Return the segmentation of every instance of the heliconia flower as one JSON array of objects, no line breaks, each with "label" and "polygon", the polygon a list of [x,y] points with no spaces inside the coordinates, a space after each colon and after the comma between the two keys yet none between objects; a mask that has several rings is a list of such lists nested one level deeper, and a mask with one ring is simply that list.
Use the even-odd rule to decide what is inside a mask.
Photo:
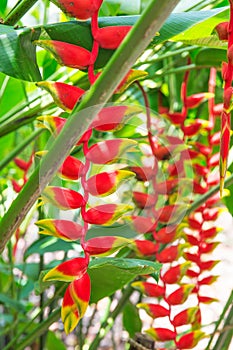
[{"label": "heliconia flower", "polygon": [[83,217],[83,219],[87,222],[91,224],[99,225],[108,226],[112,224],[118,220],[122,215],[128,211],[132,210],[133,208],[132,206],[123,204],[103,204],[105,205],[100,205],[92,208],[87,211]]},{"label": "heliconia flower", "polygon": [[43,127],[47,128],[50,132],[56,136],[58,135],[68,119],[60,117],[55,116],[45,115],[37,118],[40,122],[43,122]]},{"label": "heliconia flower", "polygon": [[173,318],[172,323],[175,327],[180,327],[178,326],[186,325],[190,323],[193,323],[195,320],[198,309],[198,307],[191,307],[189,308],[184,310],[180,312]]},{"label": "heliconia flower", "polygon": [[193,290],[195,286],[196,285],[190,284],[185,284],[183,285],[172,293],[166,297],[166,300],[169,305],[177,305],[182,304],[186,301],[190,294]]},{"label": "heliconia flower", "polygon": [[208,168],[199,164],[194,164],[193,166],[195,170],[195,174],[196,173],[201,176],[204,176],[208,174],[209,170],[207,169]]},{"label": "heliconia flower", "polygon": [[142,256],[149,256],[153,255],[158,251],[158,247],[154,242],[147,240],[135,240],[134,242],[135,246],[134,248],[139,255]]},{"label": "heliconia flower", "polygon": [[201,271],[208,270],[210,271],[211,270],[221,261],[219,260],[210,260],[208,261],[203,261],[205,262],[201,261],[198,264],[199,268],[200,266]]},{"label": "heliconia flower", "polygon": [[131,226],[132,225],[136,232],[142,234],[149,233],[154,231],[157,225],[157,223],[151,217],[135,216],[125,216],[123,219],[130,222]]},{"label": "heliconia flower", "polygon": [[170,315],[170,313],[169,309],[166,308],[161,305],[157,304],[154,304],[140,303],[136,305],[138,306],[136,307],[144,309],[148,314],[149,315],[153,318],[165,317]]},{"label": "heliconia flower", "polygon": [[[220,191],[221,197],[223,194],[224,186],[224,182],[226,174],[227,168],[227,163],[229,151],[230,144],[231,130],[231,112],[227,113],[226,111],[223,111],[221,118],[221,134],[220,155]],[[225,104],[224,102],[224,106],[225,108]]]},{"label": "heliconia flower", "polygon": [[161,208],[157,211],[157,217],[160,223],[167,223],[176,221],[184,214],[184,210],[187,210],[187,207],[185,208],[180,205],[168,205]]},{"label": "heliconia flower", "polygon": [[194,236],[190,234],[185,234],[185,235],[184,239],[193,246],[199,246],[200,242],[199,239]]},{"label": "heliconia flower", "polygon": [[161,229],[158,231],[153,233],[153,236],[156,241],[165,244],[170,243],[174,241],[176,239],[177,235],[177,226],[172,226],[166,226]]},{"label": "heliconia flower", "polygon": [[164,114],[167,116],[168,116],[168,117],[173,124],[178,125],[182,125],[184,122],[187,116],[186,113],[178,112],[174,112],[172,113],[168,112]]},{"label": "heliconia flower", "polygon": [[140,80],[146,77],[149,74],[145,71],[139,70],[135,70],[131,69],[124,78],[118,86],[114,92],[116,94],[120,94],[124,92],[128,87],[136,81]]},{"label": "heliconia flower", "polygon": [[110,164],[116,162],[126,151],[130,151],[136,147],[137,143],[137,142],[133,140],[127,139],[111,139],[113,140],[108,140],[96,143],[96,144],[90,147],[89,151],[86,155],[86,158],[90,161],[95,164]]},{"label": "heliconia flower", "polygon": [[75,222],[67,220],[49,219],[42,219],[44,220],[40,220],[35,223],[38,227],[42,229],[42,231],[40,231],[40,234],[50,235],[64,240],[67,241],[74,241],[79,239],[83,236],[84,232],[84,231],[83,227],[79,224]]},{"label": "heliconia flower", "polygon": [[16,193],[19,193],[23,187],[24,186],[19,185],[18,182],[13,179],[11,179],[11,181],[13,188]]},{"label": "heliconia flower", "polygon": [[118,48],[118,47],[121,43],[132,27],[130,26],[109,26],[107,27],[98,29],[98,31],[94,33],[93,34],[94,38],[99,44],[101,48],[114,50]]},{"label": "heliconia flower", "polygon": [[202,226],[202,222],[198,221],[197,219],[193,217],[189,217],[188,219],[188,223],[191,228],[197,230],[201,230]]},{"label": "heliconia flower", "polygon": [[200,262],[200,258],[199,254],[196,254],[188,252],[184,252],[183,256],[186,260],[194,262],[197,264],[201,263]]},{"label": "heliconia flower", "polygon": [[202,215],[204,220],[207,221],[215,221],[218,217],[220,213],[220,209],[218,208],[207,208],[203,211]]},{"label": "heliconia flower", "polygon": [[140,109],[136,107],[124,106],[109,106],[102,109],[91,124],[91,127],[97,130],[103,132],[108,131],[115,131],[121,129],[124,125],[125,122],[127,118],[131,117],[132,115],[141,111]]},{"label": "heliconia flower", "polygon": [[64,210],[76,209],[81,207],[85,205],[85,202],[82,195],[77,192],[73,190],[61,187],[49,186],[44,189],[44,190],[42,194],[42,198],[44,202],[47,202],[52,204],[59,208],[59,209]]},{"label": "heliconia flower", "polygon": [[70,333],[77,325],[79,321],[84,315],[89,304],[91,287],[90,278],[86,272],[80,279],[76,280],[69,284],[68,288],[66,290],[63,300],[61,314],[62,320],[64,324],[64,327],[66,334]]},{"label": "heliconia flower", "polygon": [[199,285],[210,285],[214,283],[218,278],[220,276],[209,276],[204,278],[203,278],[200,280],[198,282]]},{"label": "heliconia flower", "polygon": [[61,8],[63,12],[67,14],[80,20],[86,20],[93,16],[93,15],[100,7],[103,1],[104,0],[84,0],[86,1],[80,0],[75,0],[73,3],[69,0],[54,0],[55,4]]},{"label": "heliconia flower", "polygon": [[218,165],[219,164],[220,154],[218,151],[217,153],[216,153],[213,155],[211,157],[208,161],[208,167],[214,167]]},{"label": "heliconia flower", "polygon": [[113,172],[104,172],[93,176],[89,179],[87,181],[87,190],[90,194],[94,196],[98,196],[102,197],[107,196],[115,192],[122,182],[134,176],[134,173],[129,171],[123,170],[117,170]]},{"label": "heliconia flower", "polygon": [[156,254],[156,257],[159,262],[164,263],[172,262],[176,260],[180,255],[183,250],[187,245],[185,244],[181,244],[183,245],[173,245],[165,248],[160,252]]},{"label": "heliconia flower", "polygon": [[178,183],[178,179],[171,179],[163,182],[157,183],[156,182],[155,191],[159,194],[168,194],[172,193],[174,189],[177,185]]},{"label": "heliconia flower", "polygon": [[130,240],[123,237],[109,236],[105,236],[103,237],[98,237],[90,239],[83,244],[83,249],[84,249],[86,253],[90,254],[92,256],[107,256],[124,247],[131,244]]},{"label": "heliconia flower", "polygon": [[218,233],[222,231],[222,228],[218,227],[212,227],[212,228],[204,230],[201,230],[200,235],[201,238],[204,242],[206,239],[213,238],[218,234],[216,233]]},{"label": "heliconia flower", "polygon": [[139,181],[145,181],[143,182],[150,181],[156,174],[156,170],[151,167],[146,167],[132,166],[128,169],[136,174],[136,179]]},{"label": "heliconia flower", "polygon": [[67,261],[64,262],[52,269],[44,276],[43,281],[52,281],[57,280],[59,281],[70,282],[80,278],[85,274],[88,266],[89,260],[88,258],[74,258],[74,259]]},{"label": "heliconia flower", "polygon": [[61,65],[82,70],[86,68],[90,65],[91,61],[91,52],[82,47],[65,42],[54,40],[37,40],[33,42],[33,43],[51,52],[58,62]]},{"label": "heliconia flower", "polygon": [[162,280],[167,284],[174,284],[179,282],[186,273],[186,272],[191,265],[191,263],[189,262],[185,262],[185,263],[174,266],[169,268],[162,277]]},{"label": "heliconia flower", "polygon": [[214,302],[218,302],[219,301],[218,299],[207,296],[202,296],[198,295],[198,299],[200,303],[209,304]]},{"label": "heliconia flower", "polygon": [[44,89],[50,93],[54,100],[54,101],[59,107],[68,112],[70,112],[74,107],[81,97],[85,92],[86,91],[78,87],[63,83],[59,82],[55,82],[41,81],[43,82],[38,82],[36,85]]},{"label": "heliconia flower", "polygon": [[200,255],[201,254],[207,254],[212,252],[220,243],[221,242],[211,242],[209,243],[205,242],[201,242],[199,248]]},{"label": "heliconia flower", "polygon": [[197,278],[199,276],[199,272],[197,272],[191,269],[188,269],[186,272],[187,276],[191,278]]},{"label": "heliconia flower", "polygon": [[147,330],[144,331],[154,339],[161,342],[174,340],[176,338],[176,334],[175,332],[165,328],[151,328]]},{"label": "heliconia flower", "polygon": [[136,206],[142,209],[146,208],[150,208],[154,206],[155,206],[156,201],[156,197],[153,195],[152,195],[145,193],[133,191],[133,201],[135,202]]},{"label": "heliconia flower", "polygon": [[213,93],[205,92],[204,93],[200,93],[194,94],[190,96],[186,97],[185,102],[185,107],[189,108],[190,109],[198,107],[199,105],[207,99],[215,97]]},{"label": "heliconia flower", "polygon": [[177,341],[176,342],[177,349],[191,349],[195,347],[201,339],[205,337],[206,336],[205,333],[199,330],[197,330],[190,333],[184,335]]},{"label": "heliconia flower", "polygon": [[72,156],[68,156],[65,160],[60,168],[59,167],[58,173],[62,178],[70,180],[78,180],[83,173],[84,168],[84,164],[78,159]]},{"label": "heliconia flower", "polygon": [[228,39],[229,31],[228,33],[229,27],[229,22],[222,22],[218,24],[215,28],[215,30],[219,38],[219,40],[222,40],[227,41]]},{"label": "heliconia flower", "polygon": [[14,157],[14,162],[17,166],[19,168],[24,171],[27,171],[30,167],[32,165],[32,161],[31,160],[27,162],[24,160],[16,157],[15,159]]},{"label": "heliconia flower", "polygon": [[199,132],[202,127],[202,124],[196,120],[192,122],[192,124],[186,126],[182,126],[182,130],[185,136],[186,136],[190,137],[195,135]]},{"label": "heliconia flower", "polygon": [[154,283],[138,281],[131,283],[132,287],[148,296],[149,297],[155,297],[159,298],[164,296],[165,294],[165,287]]}]

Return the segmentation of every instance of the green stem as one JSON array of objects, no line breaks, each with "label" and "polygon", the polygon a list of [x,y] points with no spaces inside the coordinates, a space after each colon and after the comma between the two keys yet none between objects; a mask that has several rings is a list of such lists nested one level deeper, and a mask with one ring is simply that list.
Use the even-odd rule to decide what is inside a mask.
[{"label": "green stem", "polygon": [[37,167],[24,187],[12,204],[8,211],[4,216],[0,225],[0,253],[2,252],[7,242],[15,230],[20,224],[43,190],[51,180],[72,148],[88,127],[102,108],[112,95],[115,90],[139,56],[149,44],[155,33],[159,30],[166,19],[180,0],[169,0],[162,2],[158,0],[152,0],[144,12],[121,45],[111,58],[102,74],[86,94],[80,104],[75,107],[60,134],[54,141],[49,151],[41,161],[41,168]]},{"label": "green stem", "polygon": [[95,338],[90,345],[88,350],[95,350],[99,348],[99,345],[101,341],[111,329],[117,316],[118,316],[127,302],[129,298],[133,291],[133,289],[130,284],[124,291],[122,296],[114,310],[109,315],[109,316],[106,321],[103,322],[100,326],[99,332],[97,334]]},{"label": "green stem", "polygon": [[216,334],[220,325],[224,318],[229,308],[232,304],[233,300],[233,291],[232,291],[224,308],[221,315],[220,316],[216,323],[215,328],[212,334],[211,335],[209,342],[207,346],[206,350],[208,350],[210,349],[210,345],[212,344],[214,337]]},{"label": "green stem", "polygon": [[24,141],[20,144],[11,152],[1,161],[0,162],[0,171],[11,161],[33,141],[43,132],[46,130],[44,129],[39,129],[34,132]]},{"label": "green stem", "polygon": [[56,310],[50,315],[49,315],[47,319],[43,321],[43,323],[38,324],[38,326],[19,343],[17,345],[17,350],[23,350],[28,346],[33,343],[34,340],[39,337],[43,334],[48,331],[49,326],[55,322],[60,318],[61,309],[60,308]]},{"label": "green stem", "polygon": [[227,350],[231,349],[229,347],[232,341],[233,333],[233,305],[231,302],[231,307],[228,315],[224,323],[222,332],[221,333],[214,347],[213,346],[213,350]]},{"label": "green stem", "polygon": [[29,10],[37,1],[38,0],[20,0],[8,14],[5,19],[4,22],[5,25],[9,25],[14,26]]}]

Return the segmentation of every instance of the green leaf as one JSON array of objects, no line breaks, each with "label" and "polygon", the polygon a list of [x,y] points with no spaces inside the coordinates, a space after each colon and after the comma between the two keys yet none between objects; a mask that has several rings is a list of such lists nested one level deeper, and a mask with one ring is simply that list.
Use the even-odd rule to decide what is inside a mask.
[{"label": "green leaf", "polygon": [[93,225],[90,230],[88,230],[86,238],[86,240],[97,237],[104,236],[117,236],[127,238],[134,238],[138,235],[135,230],[133,230],[129,225],[125,225],[115,224],[114,225],[106,227],[96,226]]},{"label": "green leaf", "polygon": [[30,81],[36,81],[41,80],[41,76],[36,62],[35,46],[31,42],[38,39],[40,34],[40,29],[28,28],[20,29],[16,30],[12,27],[4,25],[0,25],[0,71],[6,74],[14,77],[20,79]]},{"label": "green leaf", "polygon": [[139,275],[144,275],[153,273],[158,274],[161,266],[161,264],[145,260],[135,259],[107,258],[97,258],[99,259],[92,260],[89,266],[88,273],[90,275],[92,288],[91,293],[91,303],[94,303],[103,298],[112,295],[116,290],[121,289]]},{"label": "green leaf", "polygon": [[125,329],[129,334],[130,338],[134,338],[136,332],[140,332],[142,327],[142,322],[139,316],[139,311],[137,307],[129,301],[124,307],[123,314],[123,325]]},{"label": "green leaf", "polygon": [[221,67],[221,65],[223,61],[227,61],[227,54],[225,50],[219,49],[206,48],[199,51],[195,58],[195,64],[198,66],[204,66],[217,67]]},{"label": "green leaf", "polygon": [[46,350],[55,350],[53,349],[60,350],[66,350],[66,347],[61,339],[58,338],[54,332],[50,331],[48,331],[46,339]]},{"label": "green leaf", "polygon": [[67,252],[70,250],[78,249],[80,246],[79,244],[72,242],[64,242],[63,240],[55,238],[56,237],[46,237],[46,236],[40,238],[31,244],[25,252],[24,257],[26,260],[30,255],[35,254],[37,254],[42,255],[47,252],[51,252],[60,251]]},{"label": "green leaf", "polygon": [[0,303],[2,303],[7,306],[20,312],[25,312],[26,310],[26,305],[25,305],[21,302],[14,300],[10,298],[4,294],[0,293]]}]

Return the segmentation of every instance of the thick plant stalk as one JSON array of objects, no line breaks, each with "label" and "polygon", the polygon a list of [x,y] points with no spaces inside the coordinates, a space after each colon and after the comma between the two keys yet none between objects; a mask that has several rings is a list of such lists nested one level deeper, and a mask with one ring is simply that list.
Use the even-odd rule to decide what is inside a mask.
[{"label": "thick plant stalk", "polygon": [[21,0],[10,12],[7,16],[4,22],[5,25],[10,25],[12,26],[16,24],[28,11],[38,0]]},{"label": "thick plant stalk", "polygon": [[126,39],[115,53],[106,67],[103,73],[85,96],[80,104],[75,107],[63,130],[53,143],[49,151],[41,162],[41,167],[37,167],[24,188],[12,204],[8,211],[2,219],[0,227],[0,252],[2,252],[7,242],[20,224],[40,194],[55,174],[76,142],[82,135],[106,102],[110,97],[136,60],[143,51],[148,45],[156,32],[160,29],[163,23],[174,8],[178,4],[179,0],[169,0],[162,3],[157,0],[153,0],[148,6],[141,17],[130,32]]}]

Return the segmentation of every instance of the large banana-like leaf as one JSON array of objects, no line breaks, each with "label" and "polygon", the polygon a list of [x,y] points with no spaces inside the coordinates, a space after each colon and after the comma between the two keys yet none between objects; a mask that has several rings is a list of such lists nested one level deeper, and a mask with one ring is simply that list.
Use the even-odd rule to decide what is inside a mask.
[{"label": "large banana-like leaf", "polygon": [[[54,40],[64,41],[81,46],[90,50],[92,46],[92,38],[90,26],[90,22],[71,21],[30,28],[15,29],[12,27],[0,24],[0,71],[13,77],[29,81],[36,81],[41,80],[39,69],[36,63],[36,49],[32,42],[40,37],[41,39],[49,37]],[[161,29],[159,33],[156,33],[151,45],[157,45],[178,35],[197,25],[199,23],[203,23],[209,19],[222,13],[221,20],[227,20],[226,8],[219,8],[214,10],[177,13],[171,14]],[[117,17],[108,17],[100,18],[99,23],[100,27],[116,25],[133,25],[140,16],[121,16]],[[96,68],[100,68],[104,66],[112,55],[114,51],[101,49],[96,64]],[[196,35],[198,37],[198,29]]]}]

